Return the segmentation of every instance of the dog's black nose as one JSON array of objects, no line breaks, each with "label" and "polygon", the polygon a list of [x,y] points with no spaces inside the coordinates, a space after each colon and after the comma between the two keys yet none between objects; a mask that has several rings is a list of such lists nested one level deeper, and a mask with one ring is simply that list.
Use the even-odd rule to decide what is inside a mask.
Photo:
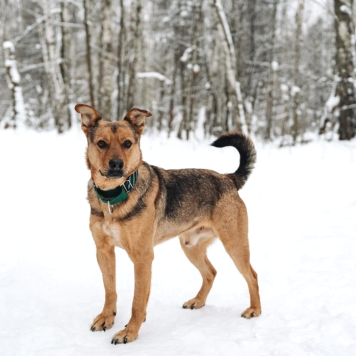
[{"label": "dog's black nose", "polygon": [[120,159],[111,159],[109,162],[109,167],[114,170],[120,170],[122,169],[124,164],[122,160]]}]

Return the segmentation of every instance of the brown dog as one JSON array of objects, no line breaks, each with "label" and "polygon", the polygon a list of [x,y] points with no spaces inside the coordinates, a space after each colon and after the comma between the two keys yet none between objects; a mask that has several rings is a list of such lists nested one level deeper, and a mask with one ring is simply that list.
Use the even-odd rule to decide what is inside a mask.
[{"label": "brown dog", "polygon": [[211,145],[217,147],[234,146],[239,152],[241,157],[239,169],[233,174],[219,174],[213,171],[197,169],[165,170],[143,162],[140,147],[140,138],[144,130],[145,118],[152,116],[149,112],[134,108],[127,113],[124,119],[118,122],[108,122],[101,119],[99,113],[90,106],[79,104],[74,108],[81,114],[82,128],[88,140],[86,159],[91,175],[88,185],[88,198],[91,208],[90,227],[97,249],[97,259],[102,273],[105,290],[105,303],[102,312],[95,318],[91,327],[92,331],[106,330],[112,327],[116,313],[115,245],[125,249],[134,264],[135,284],[131,318],[126,327],[114,335],[112,344],[133,342],[138,336],[139,330],[146,317],[146,309],[150,292],[151,268],[154,255],[154,246],[172,237],[179,236],[181,245],[187,257],[199,270],[203,279],[202,286],[195,298],[184,303],[183,307],[192,309],[204,306],[217,272],[208,259],[206,253],[207,247],[218,236],[228,253],[247,282],[250,295],[250,306],[241,315],[246,318],[257,317],[261,312],[257,275],[250,263],[247,213],[246,208],[238,193],[250,174],[256,159],[256,154],[253,144],[246,136],[236,133],[223,135]]}]

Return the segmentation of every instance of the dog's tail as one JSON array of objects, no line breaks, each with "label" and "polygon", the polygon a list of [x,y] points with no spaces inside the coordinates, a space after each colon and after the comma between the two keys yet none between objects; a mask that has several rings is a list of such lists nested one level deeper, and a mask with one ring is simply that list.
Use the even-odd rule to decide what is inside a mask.
[{"label": "dog's tail", "polygon": [[245,135],[241,133],[234,132],[232,133],[226,133],[220,136],[217,140],[212,143],[212,146],[217,147],[222,147],[231,146],[237,149],[240,155],[240,164],[236,172],[231,174],[235,181],[238,190],[242,188],[247,180],[253,169],[256,161],[256,151],[253,143],[250,138]]}]

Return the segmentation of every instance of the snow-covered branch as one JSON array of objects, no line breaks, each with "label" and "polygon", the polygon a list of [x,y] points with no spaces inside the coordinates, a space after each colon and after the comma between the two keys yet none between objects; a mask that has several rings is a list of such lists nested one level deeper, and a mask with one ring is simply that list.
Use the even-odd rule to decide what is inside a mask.
[{"label": "snow-covered branch", "polygon": [[141,79],[144,78],[154,78],[159,80],[165,82],[165,84],[169,85],[172,83],[170,79],[160,73],[156,72],[140,72],[136,74],[136,77]]}]

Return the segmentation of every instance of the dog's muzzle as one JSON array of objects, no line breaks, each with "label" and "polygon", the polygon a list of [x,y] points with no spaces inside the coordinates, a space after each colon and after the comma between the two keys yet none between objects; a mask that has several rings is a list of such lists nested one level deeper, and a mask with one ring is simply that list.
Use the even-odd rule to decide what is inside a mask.
[{"label": "dog's muzzle", "polygon": [[106,172],[104,173],[100,171],[101,175],[106,177],[115,179],[123,177],[124,173],[123,169],[124,163],[121,159],[120,159],[114,158],[116,159],[111,159],[108,164],[109,166]]}]

